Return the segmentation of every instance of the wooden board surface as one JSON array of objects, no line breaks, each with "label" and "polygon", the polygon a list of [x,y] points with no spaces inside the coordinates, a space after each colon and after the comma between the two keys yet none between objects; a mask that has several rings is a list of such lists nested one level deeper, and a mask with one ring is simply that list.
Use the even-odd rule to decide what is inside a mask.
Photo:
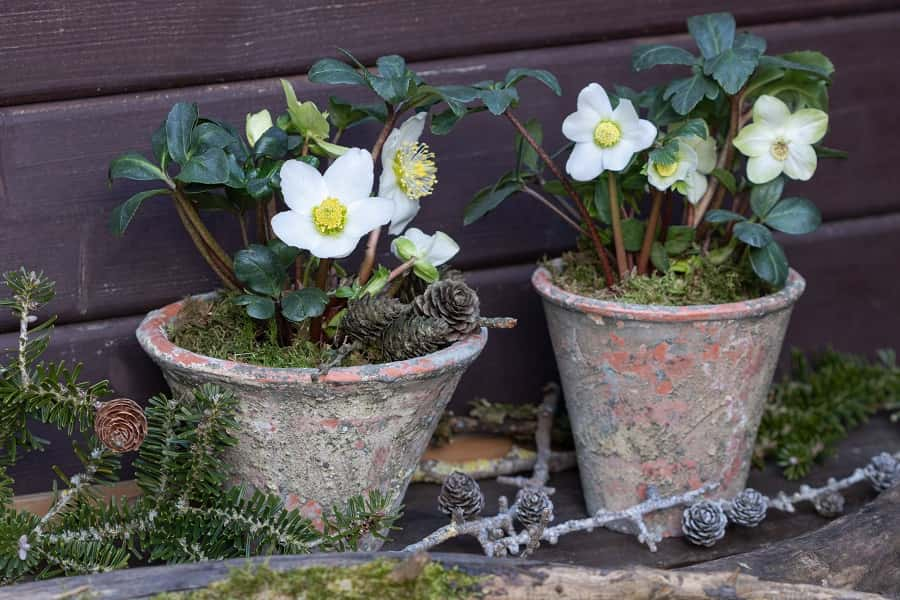
[{"label": "wooden board surface", "polygon": [[1,105],[197,84],[303,72],[326,50],[338,45],[352,49],[367,62],[382,54],[397,53],[420,59],[577,43],[599,39],[680,31],[686,16],[720,10],[733,10],[741,25],[876,11],[897,6],[893,0],[763,0],[755,2],[700,0],[653,2],[639,8],[629,1],[510,0],[410,1],[293,2],[289,0],[186,0],[145,5],[113,0],[6,0],[0,12]]},{"label": "wooden board surface", "polygon": [[[210,86],[0,109],[0,207],[3,235],[0,239],[0,268],[5,269],[24,265],[43,269],[58,282],[59,300],[56,309],[64,323],[137,314],[186,294],[207,290],[213,283],[206,266],[196,254],[168,202],[156,199],[147,202],[124,239],[113,238],[105,228],[110,210],[135,191],[149,187],[131,182],[116,183],[111,191],[104,178],[109,159],[129,149],[149,149],[148,135],[176,100],[198,100],[203,114],[242,122],[244,113],[266,106],[274,109],[284,104],[277,80],[269,79],[222,86]],[[900,93],[900,79],[883,77],[881,73],[900,72],[900,55],[881,51],[892,44],[900,27],[900,11],[838,20],[773,25],[760,28],[774,50],[819,47],[831,55],[839,68],[833,99],[833,132],[827,143],[850,150],[851,160],[823,162],[813,183],[789,188],[814,200],[831,220],[900,210],[900,199],[892,190],[892,154],[882,151],[900,137],[900,116],[893,106]],[[479,115],[461,125],[458,135],[429,140],[438,154],[440,184],[435,196],[427,198],[415,225],[426,230],[442,229],[462,243],[458,264],[466,269],[513,264],[557,253],[573,243],[570,231],[532,199],[523,196],[511,199],[494,214],[467,228],[462,227],[462,209],[477,189],[490,183],[512,165],[512,132],[504,121]],[[570,96],[560,100],[534,82],[521,86],[527,101],[521,111],[522,117],[538,116],[546,123],[550,147],[562,139],[557,129],[562,117],[573,109],[575,92],[588,81],[649,83],[655,76],[637,77],[630,72],[629,53],[642,39],[489,55],[417,64],[416,68],[439,81],[462,81],[501,76],[511,64],[556,70]],[[300,96],[322,100],[328,94],[347,90],[308,85],[297,79]],[[213,232],[237,240],[236,224],[213,218]],[[371,131],[350,131],[343,141],[351,144],[371,141]],[[0,316],[0,331],[13,331],[14,322],[6,315]]]}]

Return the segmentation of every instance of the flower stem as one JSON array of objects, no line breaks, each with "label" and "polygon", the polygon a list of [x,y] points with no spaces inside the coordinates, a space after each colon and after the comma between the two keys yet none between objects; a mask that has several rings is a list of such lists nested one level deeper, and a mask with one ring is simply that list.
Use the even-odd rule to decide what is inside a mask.
[{"label": "flower stem", "polygon": [[250,243],[248,234],[247,225],[245,220],[245,216],[243,212],[237,215],[238,220],[243,244],[245,248],[249,246]]},{"label": "flower stem", "polygon": [[610,212],[616,258],[620,278],[624,278],[628,271],[628,267],[621,222],[621,212],[618,200],[616,181],[615,177],[612,171],[608,171],[608,190],[610,205]]},{"label": "flower stem", "polygon": [[[323,291],[326,291],[328,277],[333,260],[329,258],[320,260],[316,278],[316,287]],[[310,341],[314,342],[318,342],[322,335],[322,327],[323,315],[312,319],[310,326]]]},{"label": "flower stem", "polygon": [[194,243],[198,251],[208,264],[213,271],[220,279],[226,288],[230,290],[236,290],[240,289],[240,285],[233,273],[231,269],[222,265],[206,245],[201,237],[194,228],[181,203],[176,200],[175,205],[178,214],[183,224],[185,229]]},{"label": "flower stem", "polygon": [[177,203],[181,205],[185,215],[191,225],[217,260],[229,270],[233,269],[232,260],[224,250],[218,243],[203,223],[198,214],[195,208],[187,199],[184,195],[181,189],[176,188],[174,195]]},{"label": "flower stem", "polygon": [[[734,148],[733,141],[740,128],[743,89],[730,98],[730,110],[729,129],[725,139],[724,146],[721,150],[716,167],[722,169],[726,169],[730,167],[734,157]],[[714,196],[723,197],[726,189],[718,183],[718,179],[713,177],[706,192],[698,204],[694,212],[692,224],[695,228],[701,224],[707,210],[710,206]]]},{"label": "flower stem", "polygon": [[[375,256],[381,231],[381,226],[370,232],[367,242],[365,253],[359,272],[359,281],[362,286],[367,282],[373,272],[375,261]],[[396,122],[398,115],[393,106],[389,104],[387,106],[387,117],[384,126],[374,144],[371,153],[373,161],[377,161],[380,156],[383,146]]]},{"label": "flower stem", "polygon": [[581,229],[577,222],[555,205],[547,198],[530,186],[524,185],[522,191],[538,200],[548,208],[553,211],[562,219],[571,226],[580,234],[582,230]]},{"label": "flower stem", "polygon": [[393,281],[406,272],[415,265],[416,258],[411,258],[397,267],[393,269],[390,273],[387,281],[389,282]]},{"label": "flower stem", "polygon": [[648,271],[648,266],[652,247],[656,233],[657,226],[660,218],[663,196],[663,192],[659,190],[653,189],[652,194],[652,204],[642,245],[638,259],[638,273],[642,275],[646,275]]},{"label": "flower stem", "polygon": [[540,145],[534,139],[515,115],[508,108],[504,114],[525,141],[533,148],[541,159],[563,186],[565,190],[577,207],[586,228],[602,267],[607,287],[611,287],[615,282],[614,274],[604,251],[603,245],[599,237],[595,224],[582,200],[572,184],[559,167]]}]

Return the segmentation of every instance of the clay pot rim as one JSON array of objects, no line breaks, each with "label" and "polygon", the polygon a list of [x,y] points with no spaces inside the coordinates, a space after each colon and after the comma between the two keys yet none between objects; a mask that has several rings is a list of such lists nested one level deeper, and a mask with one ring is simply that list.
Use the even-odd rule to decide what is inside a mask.
[{"label": "clay pot rim", "polygon": [[[645,305],[601,300],[580,295],[567,291],[553,283],[550,271],[545,266],[539,266],[532,275],[531,281],[533,286],[543,299],[570,310],[607,317],[629,320],[655,322],[680,322],[741,319],[757,317],[792,306],[802,294],[806,285],[805,279],[794,269],[790,269],[786,284],[781,290],[769,295],[745,301],[711,305],[670,306],[664,305]],[[560,263],[561,259],[554,259],[550,264],[557,267]]]},{"label": "clay pot rim", "polygon": [[[319,370],[315,368],[290,368],[268,367],[204,356],[177,346],[170,341],[166,334],[166,327],[183,307],[185,300],[180,300],[148,313],[137,329],[136,336],[143,350],[156,362],[169,367],[204,373],[215,377],[262,383],[312,383]],[[472,334],[439,351],[421,357],[400,361],[350,367],[336,367],[314,381],[318,383],[347,384],[367,382],[392,382],[400,379],[410,380],[430,377],[448,368],[465,369],[478,357],[487,342],[488,334],[486,327]],[[200,299],[209,298],[211,294],[192,296]]]}]

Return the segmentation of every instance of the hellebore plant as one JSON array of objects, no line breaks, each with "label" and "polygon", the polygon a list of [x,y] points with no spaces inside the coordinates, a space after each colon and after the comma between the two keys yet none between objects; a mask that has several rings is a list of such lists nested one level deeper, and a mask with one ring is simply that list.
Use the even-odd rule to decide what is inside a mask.
[{"label": "hellebore plant", "polygon": [[[243,138],[230,124],[200,116],[196,104],[177,103],[152,137],[154,161],[138,153],[129,153],[111,161],[109,180],[120,178],[161,182],[162,186],[135,194],[111,213],[111,231],[122,235],[143,203],[154,196],[170,196],[189,236],[236,304],[243,306],[251,318],[275,323],[281,345],[289,345],[299,333],[314,343],[329,344],[348,304],[366,297],[393,296],[407,277],[417,277],[429,285],[441,279],[438,268],[458,253],[459,247],[446,233],[427,234],[416,228],[406,229],[419,210],[420,202],[435,190],[437,170],[434,153],[420,140],[431,112],[440,104],[448,107],[431,129],[449,131],[447,114],[458,117],[469,110],[465,104],[476,97],[476,88],[461,86],[431,86],[410,69],[399,55],[378,58],[377,69],[369,70],[346,52],[353,65],[329,57],[314,64],[308,75],[312,82],[361,86],[375,93],[378,103],[355,105],[331,96],[325,112],[310,101],[299,101],[291,84],[282,80],[287,112],[274,119],[267,109],[247,114]],[[235,216],[243,246],[231,256],[199,217],[202,211],[223,211]],[[343,131],[369,120],[383,125],[370,150],[338,145]],[[375,253],[381,230],[386,224],[396,236],[391,248],[400,263],[392,269],[375,265]],[[348,257],[366,235],[368,239],[358,276],[349,275],[333,261]],[[379,158],[381,167],[377,191],[373,194]]]},{"label": "hellebore plant", "polygon": [[[649,45],[634,50],[632,68],[641,71],[663,64],[689,67],[688,76],[638,92],[625,87],[606,88],[591,82],[577,95],[576,110],[562,121],[562,133],[571,143],[554,153],[542,149],[542,127],[535,119],[524,124],[513,112],[521,100],[515,85],[524,74],[540,80],[558,95],[562,93],[555,76],[545,71],[511,70],[503,82],[484,82],[473,88],[466,113],[485,110],[506,117],[517,131],[515,168],[493,185],[479,191],[465,209],[465,223],[475,222],[519,191],[537,199],[587,239],[609,289],[631,277],[667,273],[688,273],[703,263],[754,273],[773,289],[783,287],[789,272],[787,258],[771,230],[792,234],[812,233],[821,223],[821,213],[809,199],[782,196],[784,178],[806,181],[815,173],[818,157],[843,157],[843,153],[819,145],[828,128],[828,91],[834,67],[824,55],[814,50],[767,56],[765,39],[737,30],[731,14],[719,13],[688,18],[687,26],[700,55],[672,45]],[[465,114],[445,112],[434,117],[432,129],[447,130]],[[569,152],[564,174],[555,158]],[[680,204],[681,224],[676,223],[675,204]]]}]

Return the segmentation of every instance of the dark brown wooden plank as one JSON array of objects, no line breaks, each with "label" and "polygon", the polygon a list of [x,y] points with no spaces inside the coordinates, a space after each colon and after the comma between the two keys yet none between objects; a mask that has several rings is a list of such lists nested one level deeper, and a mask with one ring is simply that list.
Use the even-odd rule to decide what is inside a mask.
[{"label": "dark brown wooden plank", "polygon": [[[202,113],[242,122],[244,113],[266,106],[275,109],[284,105],[276,79],[243,83],[0,109],[0,270],[24,265],[45,269],[59,284],[58,310],[63,323],[136,314],[186,294],[209,289],[214,282],[183,232],[171,206],[161,200],[149,200],[122,241],[112,237],[104,227],[111,208],[143,185],[118,182],[111,191],[104,180],[107,161],[127,149],[149,148],[148,134],[162,120],[173,101],[188,99],[200,102]],[[900,92],[900,79],[884,77],[884,73],[900,71],[900,54],[882,52],[894,42],[900,25],[900,12],[879,15],[760,28],[776,49],[821,47],[832,55],[840,70],[834,95],[834,131],[827,143],[851,150],[851,160],[823,163],[813,183],[792,188],[818,202],[829,219],[895,210],[900,202],[891,187],[891,154],[885,151],[900,135],[900,119],[892,104]],[[480,115],[464,122],[455,136],[429,139],[438,154],[440,182],[436,196],[427,198],[416,225],[426,230],[444,229],[464,247],[457,263],[468,268],[528,261],[547,253],[554,254],[573,243],[570,231],[529,197],[514,198],[490,217],[463,230],[461,210],[476,189],[495,180],[511,163],[512,132],[504,121]],[[550,146],[560,141],[557,124],[573,108],[575,92],[588,81],[602,76],[602,82],[649,83],[653,78],[631,74],[627,56],[642,39],[424,63],[416,67],[439,81],[460,81],[501,76],[511,64],[555,69],[569,95],[560,100],[535,83],[522,84],[527,100],[521,116],[539,116],[546,124]],[[335,91],[297,81],[302,96],[320,100]],[[372,130],[351,130],[345,138],[346,143],[369,143]],[[213,231],[237,237],[235,224],[214,219]],[[15,324],[0,316],[0,331],[10,331]]]},{"label": "dark brown wooden plank", "polygon": [[89,96],[305,72],[315,59],[336,45],[354,49],[367,62],[381,54],[400,53],[416,60],[574,43],[642,34],[655,34],[681,30],[686,16],[720,10],[733,10],[742,25],[873,11],[897,6],[893,0],[766,0],[749,4],[732,0],[724,3],[711,0],[635,4],[626,0],[607,2],[601,7],[590,1],[544,0],[468,0],[450,3],[433,0],[383,2],[303,3],[281,0],[224,1],[192,0],[162,3],[152,7],[125,5],[114,0],[81,0],[74,2],[14,0],[5,3],[0,14],[0,55],[4,83],[0,91],[0,105]]}]

